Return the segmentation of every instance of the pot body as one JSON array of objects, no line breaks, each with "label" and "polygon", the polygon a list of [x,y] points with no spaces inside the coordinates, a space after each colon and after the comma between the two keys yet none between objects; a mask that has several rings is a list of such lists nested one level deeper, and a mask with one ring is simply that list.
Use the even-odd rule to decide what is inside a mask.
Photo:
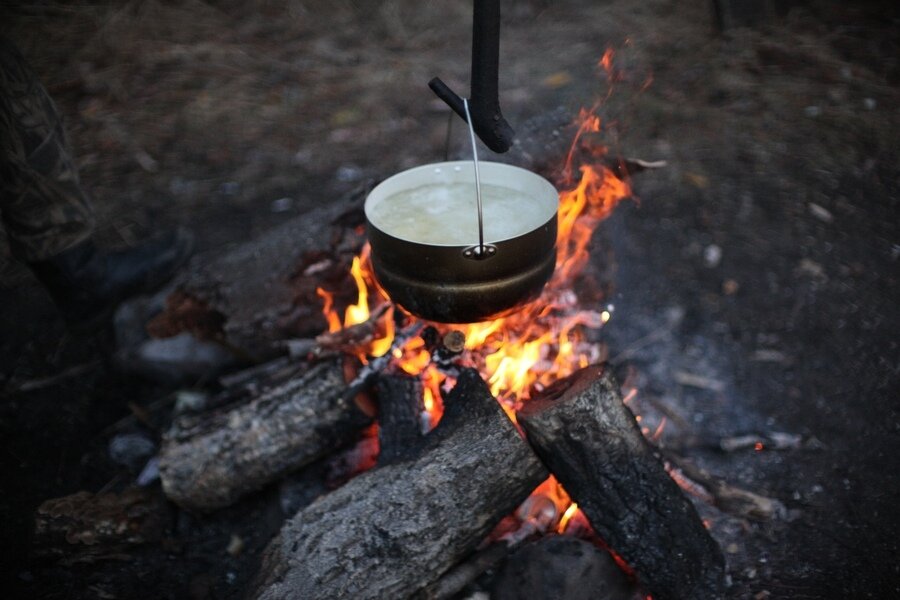
[{"label": "pot body", "polygon": [[547,180],[527,170],[505,164],[486,162],[479,162],[482,183],[505,187],[521,193],[524,201],[541,203],[537,223],[527,224],[525,233],[506,239],[484,239],[494,252],[486,258],[467,258],[463,253],[473,245],[441,245],[422,240],[402,239],[379,227],[370,217],[370,209],[375,203],[387,201],[394,194],[424,185],[474,182],[471,160],[427,165],[402,172],[386,180],[372,190],[366,201],[367,233],[371,248],[372,265],[377,280],[393,301],[412,314],[428,320],[449,323],[467,323],[488,320],[508,313],[538,296],[554,271],[556,251],[558,193]]}]

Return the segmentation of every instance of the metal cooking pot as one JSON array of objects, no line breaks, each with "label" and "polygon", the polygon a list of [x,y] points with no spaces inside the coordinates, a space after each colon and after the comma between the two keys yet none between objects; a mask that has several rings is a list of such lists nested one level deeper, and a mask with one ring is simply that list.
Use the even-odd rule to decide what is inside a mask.
[{"label": "metal cooking pot", "polygon": [[[391,200],[397,193],[433,184],[473,183],[472,161],[458,161],[425,165],[401,172],[385,180],[371,191],[365,202],[368,238],[371,245],[371,259],[376,279],[393,301],[409,312],[427,320],[449,323],[467,323],[487,320],[513,312],[516,308],[538,296],[555,269],[558,195],[553,185],[541,176],[521,168],[499,163],[479,162],[482,183],[503,187],[522,193],[523,200],[540,204],[531,223],[522,222],[521,233],[506,239],[484,239],[484,246],[479,246],[478,231],[472,231],[472,243],[461,245],[435,244],[426,239],[405,239],[385,230],[391,228],[373,220],[373,208]],[[473,186],[472,211],[476,211]],[[509,220],[520,216],[512,213]]]}]

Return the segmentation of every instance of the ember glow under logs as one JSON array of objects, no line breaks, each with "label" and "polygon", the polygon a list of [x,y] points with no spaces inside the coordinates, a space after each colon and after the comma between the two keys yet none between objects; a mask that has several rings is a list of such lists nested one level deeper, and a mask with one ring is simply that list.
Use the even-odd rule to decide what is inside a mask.
[{"label": "ember glow under logs", "polygon": [[530,171],[505,164],[479,162],[483,197],[484,249],[479,247],[475,184],[470,160],[426,165],[402,172],[384,181],[369,194],[365,205],[373,271],[378,281],[393,301],[412,314],[428,320],[451,323],[466,323],[484,321],[510,312],[538,296],[553,272],[556,259],[558,192],[549,181]]}]

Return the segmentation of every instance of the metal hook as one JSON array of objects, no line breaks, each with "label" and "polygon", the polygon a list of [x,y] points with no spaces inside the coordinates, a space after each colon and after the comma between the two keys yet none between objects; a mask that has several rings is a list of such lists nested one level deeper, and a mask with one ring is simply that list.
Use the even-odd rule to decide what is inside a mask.
[{"label": "metal hook", "polygon": [[472,104],[470,117],[464,105],[464,101],[439,78],[435,77],[429,83],[430,88],[461,117],[471,124],[479,137],[492,151],[500,153],[506,152],[511,147],[515,132],[503,116],[499,105],[498,82],[500,11],[499,0],[475,0],[473,8],[473,37],[471,67],[470,99]]},{"label": "metal hook", "polygon": [[468,100],[463,98],[463,106],[467,120],[473,154],[478,220],[478,245],[467,248],[463,251],[463,256],[467,258],[480,259],[488,258],[496,253],[496,247],[492,245],[484,245],[483,220],[483,207],[478,156],[474,128],[471,121],[470,116]]}]

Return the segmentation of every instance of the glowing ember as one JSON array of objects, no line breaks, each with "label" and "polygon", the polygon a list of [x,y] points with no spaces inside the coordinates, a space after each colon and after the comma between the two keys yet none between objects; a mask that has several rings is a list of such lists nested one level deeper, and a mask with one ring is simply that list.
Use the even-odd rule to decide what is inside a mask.
[{"label": "glowing ember", "polygon": [[[461,361],[478,368],[511,419],[515,422],[515,411],[537,391],[585,366],[606,358],[601,344],[585,341],[584,328],[599,329],[611,318],[613,309],[611,305],[598,311],[581,309],[571,285],[589,260],[588,247],[594,230],[611,212],[618,202],[631,195],[630,185],[599,160],[607,156],[606,147],[593,145],[584,153],[580,147],[584,133],[602,133],[602,122],[597,113],[600,103],[589,109],[582,109],[577,122],[577,130],[557,183],[560,188],[556,271],[540,298],[508,316],[487,322],[453,326],[465,334],[465,352]],[[422,338],[414,338],[392,352],[394,367],[423,380],[423,430],[437,425],[443,411],[440,391],[447,378],[434,364]],[[332,293],[318,289],[330,331],[366,322],[375,308],[390,301],[376,283],[368,258],[368,244],[352,263],[351,274],[358,288],[358,302],[347,307],[342,320],[335,309]],[[556,508],[553,529],[563,533],[574,517],[587,522],[556,480],[552,476],[531,495],[549,499]],[[364,362],[371,356],[380,356],[390,350],[394,335],[392,310],[388,310],[379,321],[379,336],[366,347],[354,352]],[[599,62],[610,84],[618,79],[613,67],[613,52],[609,49]],[[442,335],[452,328],[445,325],[434,325]],[[663,423],[653,435],[661,435]]]}]

